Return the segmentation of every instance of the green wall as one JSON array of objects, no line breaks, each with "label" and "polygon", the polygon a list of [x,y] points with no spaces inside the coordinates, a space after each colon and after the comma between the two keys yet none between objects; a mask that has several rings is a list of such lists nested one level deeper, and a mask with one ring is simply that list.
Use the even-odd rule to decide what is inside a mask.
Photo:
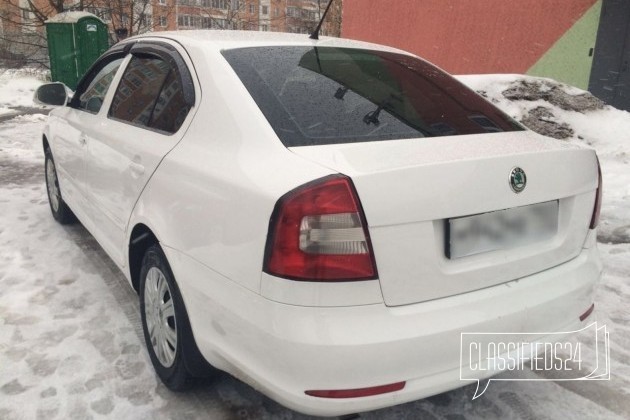
[{"label": "green wall", "polygon": [[531,68],[526,73],[530,75],[552,78],[580,88],[586,90],[588,87],[593,57],[589,55],[590,49],[595,47],[597,33],[599,22],[602,0],[598,0]]}]

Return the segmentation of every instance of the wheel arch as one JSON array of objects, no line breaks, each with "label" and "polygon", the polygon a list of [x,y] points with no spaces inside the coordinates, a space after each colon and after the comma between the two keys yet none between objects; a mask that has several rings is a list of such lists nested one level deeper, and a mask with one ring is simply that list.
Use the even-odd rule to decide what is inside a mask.
[{"label": "wheel arch", "polygon": [[[171,269],[172,279],[180,297],[183,308],[185,333],[182,337],[183,341],[183,351],[185,368],[192,378],[202,378],[213,374],[215,370],[212,366],[203,356],[200,352],[193,334],[183,296],[172,271],[172,267],[168,260],[162,248],[166,264]],[[144,255],[149,248],[154,245],[160,246],[160,241],[148,225],[139,221],[134,225],[129,238],[129,259],[128,264],[131,284],[137,293],[139,293],[140,287],[140,276],[142,268],[142,263]],[[189,386],[187,385],[180,389],[184,389]]]},{"label": "wheel arch", "polygon": [[145,223],[137,223],[134,226],[129,237],[128,248],[128,263],[130,279],[132,285],[135,291],[139,292],[139,282],[143,256],[149,247],[155,244],[160,244],[159,240],[152,230]]}]

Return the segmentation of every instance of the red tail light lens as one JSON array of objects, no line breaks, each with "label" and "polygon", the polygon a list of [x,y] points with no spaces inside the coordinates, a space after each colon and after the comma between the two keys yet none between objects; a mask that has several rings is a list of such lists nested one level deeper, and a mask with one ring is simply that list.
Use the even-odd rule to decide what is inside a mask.
[{"label": "red tail light lens", "polygon": [[286,194],[278,200],[271,218],[265,255],[264,271],[272,275],[296,280],[315,281],[346,281],[376,279],[377,274],[365,218],[355,189],[350,179],[341,175],[333,175],[304,185]]},{"label": "red tail light lens", "polygon": [[598,172],[598,187],[596,193],[596,197],[592,217],[590,224],[590,229],[595,229],[599,222],[601,207],[602,195],[602,191],[603,185],[601,167],[598,159],[597,158]]},{"label": "red tail light lens", "polygon": [[581,322],[583,321],[591,315],[594,310],[594,303],[581,315],[580,315],[579,319]]},{"label": "red tail light lens", "polygon": [[356,389],[336,390],[311,390],[305,391],[305,394],[310,396],[322,398],[335,398],[339,399],[346,398],[357,398],[378,395],[402,390],[405,386],[406,382],[401,382],[373,387]]}]

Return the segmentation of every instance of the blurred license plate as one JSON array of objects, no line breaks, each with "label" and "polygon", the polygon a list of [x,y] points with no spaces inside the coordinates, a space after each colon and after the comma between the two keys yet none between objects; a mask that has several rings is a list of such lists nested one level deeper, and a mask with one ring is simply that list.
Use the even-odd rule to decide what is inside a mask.
[{"label": "blurred license plate", "polygon": [[558,226],[558,200],[464,217],[447,219],[447,239],[446,254],[448,258],[453,259],[485,252],[518,247],[531,244],[549,239],[556,234]]}]

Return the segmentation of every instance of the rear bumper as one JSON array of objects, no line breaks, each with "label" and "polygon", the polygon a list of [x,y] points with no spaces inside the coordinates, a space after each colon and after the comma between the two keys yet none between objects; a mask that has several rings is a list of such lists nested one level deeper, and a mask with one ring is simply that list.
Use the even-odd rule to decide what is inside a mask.
[{"label": "rear bumper", "polygon": [[[594,287],[601,274],[602,267],[596,248],[591,246],[573,260],[535,275],[500,285],[451,297],[400,307],[388,307],[382,304],[326,308],[293,306],[270,301],[232,282],[173,249],[165,249],[184,297],[198,347],[209,362],[248,383],[287,407],[305,413],[319,415],[338,415],[367,411],[423,398],[472,383],[460,380],[460,340],[462,332],[550,332],[578,330],[593,320],[592,316],[581,323],[578,317],[592,304]],[[406,380],[403,390],[376,396],[345,399],[325,399],[306,395],[305,390],[354,389],[394,383]],[[479,378],[491,376],[496,372],[477,372]]]}]

